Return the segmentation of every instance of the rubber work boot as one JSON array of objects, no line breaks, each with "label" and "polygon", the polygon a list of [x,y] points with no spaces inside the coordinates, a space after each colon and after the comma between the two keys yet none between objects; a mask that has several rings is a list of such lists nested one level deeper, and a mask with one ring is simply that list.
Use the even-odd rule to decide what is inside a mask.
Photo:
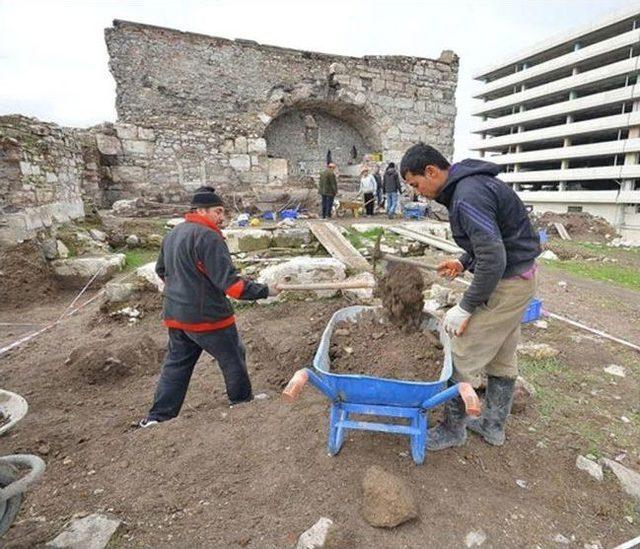
[{"label": "rubber work boot", "polygon": [[466,414],[464,402],[460,396],[456,397],[446,402],[444,406],[444,419],[440,424],[429,430],[428,434],[427,447],[428,451],[436,451],[458,446],[464,445],[467,438],[465,420]]},{"label": "rubber work boot", "polygon": [[488,376],[487,388],[485,396],[485,405],[483,413],[481,417],[467,420],[467,427],[473,432],[482,436],[486,442],[492,445],[499,446],[503,445],[505,441],[505,422],[511,410],[515,383],[515,379],[500,377]]}]

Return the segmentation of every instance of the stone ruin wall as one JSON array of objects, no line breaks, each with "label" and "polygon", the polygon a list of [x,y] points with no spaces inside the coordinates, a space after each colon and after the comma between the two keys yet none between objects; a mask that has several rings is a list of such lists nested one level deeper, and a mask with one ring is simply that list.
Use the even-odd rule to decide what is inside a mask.
[{"label": "stone ruin wall", "polygon": [[[65,128],[18,115],[0,116],[0,242],[8,233],[14,240],[51,225],[82,217],[88,207],[108,208],[115,200],[143,196],[153,200],[178,203],[185,202],[189,193],[202,184],[211,184],[224,193],[250,194],[256,198],[304,184],[322,168],[328,147],[344,173],[346,161],[355,171],[365,152],[381,152],[384,161],[398,161],[406,147],[422,139],[452,156],[458,58],[446,50],[437,60],[398,56],[353,58],[279,48],[242,40],[228,40],[116,20],[105,33],[112,75],[116,79],[118,124],[107,123],[87,129]],[[357,158],[351,158],[352,146],[357,148]]]},{"label": "stone ruin wall", "polygon": [[353,58],[267,46],[244,40],[229,40],[116,20],[105,32],[111,71],[117,83],[117,107],[119,121],[153,129],[157,143],[149,159],[147,186],[157,190],[173,185],[189,189],[205,183],[227,190],[243,190],[268,185],[294,184],[303,175],[317,176],[330,147],[335,160],[343,162],[355,144],[358,152],[357,164],[367,152],[381,152],[384,161],[398,161],[406,148],[419,140],[427,141],[452,156],[458,57],[446,50],[437,60],[398,56]]}]

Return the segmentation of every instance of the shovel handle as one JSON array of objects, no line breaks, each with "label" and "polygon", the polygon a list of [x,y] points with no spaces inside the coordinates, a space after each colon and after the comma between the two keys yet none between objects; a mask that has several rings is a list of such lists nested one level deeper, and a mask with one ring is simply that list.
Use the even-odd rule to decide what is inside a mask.
[{"label": "shovel handle", "polygon": [[296,291],[319,290],[329,290],[352,289],[369,289],[375,287],[371,283],[360,281],[352,281],[350,282],[328,282],[299,284],[285,284],[278,283],[277,288],[283,291]]}]

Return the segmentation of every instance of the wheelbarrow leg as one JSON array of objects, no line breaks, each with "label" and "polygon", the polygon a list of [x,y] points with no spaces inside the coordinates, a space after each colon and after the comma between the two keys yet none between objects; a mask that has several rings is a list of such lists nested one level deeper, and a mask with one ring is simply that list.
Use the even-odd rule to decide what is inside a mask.
[{"label": "wheelbarrow leg", "polygon": [[330,455],[336,455],[340,450],[344,440],[344,428],[338,424],[340,422],[346,420],[348,416],[348,412],[343,408],[340,402],[335,402],[331,404],[330,417],[328,449]]},{"label": "wheelbarrow leg", "polygon": [[425,456],[427,433],[427,415],[426,411],[417,410],[411,421],[411,426],[417,429],[418,433],[411,435],[411,451],[413,460],[417,464],[423,464]]}]

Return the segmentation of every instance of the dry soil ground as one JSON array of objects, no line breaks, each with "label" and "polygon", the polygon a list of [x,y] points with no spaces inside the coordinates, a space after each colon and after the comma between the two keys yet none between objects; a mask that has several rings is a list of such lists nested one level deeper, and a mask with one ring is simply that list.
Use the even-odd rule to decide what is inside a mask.
[{"label": "dry soil ground", "polygon": [[[638,535],[638,511],[610,474],[600,484],[574,466],[577,454],[617,457],[626,465],[640,471],[640,408],[640,355],[552,320],[547,329],[525,328],[523,339],[549,343],[560,350],[558,359],[522,362],[523,373],[537,388],[537,397],[525,413],[510,418],[507,444],[501,449],[490,447],[471,434],[465,447],[427,455],[424,466],[413,465],[406,438],[362,432],[350,434],[339,456],[327,456],[327,401],[309,386],[292,406],[278,399],[282,387],[296,369],[309,364],[322,329],[332,312],[346,304],[341,300],[242,307],[237,316],[247,349],[255,393],[266,393],[269,398],[229,409],[218,369],[207,357],[200,360],[181,417],[155,428],[137,431],[132,426],[148,409],[166,339],[155,309],[134,326],[103,317],[94,304],[27,344],[0,358],[1,386],[26,396],[31,411],[10,435],[0,439],[0,453],[37,452],[48,462],[45,477],[27,496],[18,520],[3,541],[7,547],[35,547],[50,541],[73,515],[100,512],[112,514],[125,522],[112,547],[293,547],[298,535],[322,516],[331,517],[343,531],[350,547],[459,547],[470,530],[484,530],[489,547],[550,547],[561,533],[577,548],[592,542],[608,548]],[[550,309],[588,321],[601,321],[604,329],[636,341],[640,292],[607,286],[594,291],[594,282],[543,268],[541,294]],[[408,480],[420,504],[420,518],[390,531],[371,528],[358,514],[361,479],[368,465],[378,465]],[[40,323],[57,317],[72,296],[59,294],[55,299],[25,308],[0,311],[1,323]],[[0,341],[6,344],[34,328],[1,324]],[[612,362],[626,367],[626,378],[616,378],[602,372]],[[557,279],[570,280],[566,290],[558,293]]]}]

